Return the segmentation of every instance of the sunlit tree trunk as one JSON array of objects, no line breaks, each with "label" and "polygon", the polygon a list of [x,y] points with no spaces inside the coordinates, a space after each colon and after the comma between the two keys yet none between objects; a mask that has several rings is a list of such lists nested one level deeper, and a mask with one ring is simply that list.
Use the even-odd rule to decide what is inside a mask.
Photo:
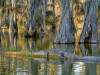
[{"label": "sunlit tree trunk", "polygon": [[75,41],[75,35],[74,37],[75,32],[75,28],[73,18],[73,13],[70,7],[70,5],[69,0],[61,0],[62,4],[62,10],[61,19],[58,32],[57,33],[54,38],[54,43],[74,43]]},{"label": "sunlit tree trunk", "polygon": [[11,12],[10,15],[10,19],[9,30],[10,31],[14,30],[14,16]]},{"label": "sunlit tree trunk", "polygon": [[16,18],[16,14],[12,12],[10,12],[10,22],[9,27],[9,31],[13,31],[17,32],[17,23]]},{"label": "sunlit tree trunk", "polygon": [[30,28],[30,32],[33,32],[31,31],[36,30],[35,20],[34,15],[34,3],[35,5],[34,0],[28,0],[27,3],[28,1],[27,12],[27,22],[26,31],[29,31],[29,27]]},{"label": "sunlit tree trunk", "polygon": [[84,5],[85,14],[84,25],[82,33],[80,37],[80,41],[78,42],[83,43],[97,43],[98,39],[98,24],[97,15],[97,11],[99,3],[99,0],[90,0],[86,1],[86,3]]},{"label": "sunlit tree trunk", "polygon": [[12,8],[15,8],[16,0],[12,0]]}]

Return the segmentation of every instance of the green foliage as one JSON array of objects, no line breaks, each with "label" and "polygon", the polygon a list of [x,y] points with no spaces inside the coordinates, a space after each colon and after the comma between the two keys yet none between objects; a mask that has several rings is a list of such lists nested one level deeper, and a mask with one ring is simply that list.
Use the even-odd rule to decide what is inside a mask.
[{"label": "green foliage", "polygon": [[60,17],[61,16],[57,16],[56,18],[55,16],[55,22],[58,22]]},{"label": "green foliage", "polygon": [[8,47],[10,48],[1,48],[3,51],[8,52],[18,52],[22,49],[18,48],[17,49],[13,47]]},{"label": "green foliage", "polygon": [[48,16],[50,17],[46,17],[46,23],[48,24],[52,24],[50,23],[54,21],[53,20],[52,16]]},{"label": "green foliage", "polygon": [[40,32],[40,28],[36,28],[38,29],[36,30],[39,35]]},{"label": "green foliage", "polygon": [[33,53],[33,51],[31,50],[22,50],[19,52],[24,53]]},{"label": "green foliage", "polygon": [[51,60],[60,60],[61,58],[59,56],[55,55],[49,55],[48,59],[49,58]]}]

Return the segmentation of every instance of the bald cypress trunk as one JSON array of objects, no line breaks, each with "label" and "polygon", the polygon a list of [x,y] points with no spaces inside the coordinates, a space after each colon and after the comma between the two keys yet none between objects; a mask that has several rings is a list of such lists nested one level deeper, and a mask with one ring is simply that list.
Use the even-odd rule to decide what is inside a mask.
[{"label": "bald cypress trunk", "polygon": [[62,11],[60,24],[59,29],[56,35],[55,34],[54,43],[74,43],[75,41],[75,37],[74,36],[75,32],[75,28],[73,18],[73,13],[70,7],[70,5],[69,0],[61,0],[62,4]]},{"label": "bald cypress trunk", "polygon": [[55,0],[53,0],[53,28],[55,28]]},{"label": "bald cypress trunk", "polygon": [[47,0],[42,0],[43,4],[43,10],[42,8],[43,15],[43,19],[44,21],[43,20],[44,27],[42,28],[45,28],[46,22],[46,14],[47,4]]},{"label": "bald cypress trunk", "polygon": [[40,11],[41,4],[41,0],[35,0],[35,3],[34,8],[35,6],[34,10],[34,14],[38,15]]},{"label": "bald cypress trunk", "polygon": [[35,20],[34,15],[34,7],[35,1],[33,0],[28,0],[27,13],[27,22],[26,31],[29,31],[29,28],[31,28],[30,31],[33,32],[31,31],[36,30]]},{"label": "bald cypress trunk", "polygon": [[80,37],[80,41],[78,42],[83,43],[97,43],[98,39],[98,24],[97,15],[97,11],[99,3],[99,0],[89,0],[84,4],[85,14],[84,25],[82,33]]},{"label": "bald cypress trunk", "polygon": [[9,32],[13,32],[11,31],[17,32],[17,24],[16,17],[16,13],[10,12],[10,19],[9,28]]},{"label": "bald cypress trunk", "polygon": [[16,0],[12,0],[12,8],[15,8]]}]

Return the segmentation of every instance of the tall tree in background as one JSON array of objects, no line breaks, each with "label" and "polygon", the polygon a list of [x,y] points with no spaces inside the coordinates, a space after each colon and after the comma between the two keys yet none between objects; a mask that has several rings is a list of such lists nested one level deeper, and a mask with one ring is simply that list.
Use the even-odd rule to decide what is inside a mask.
[{"label": "tall tree in background", "polygon": [[[35,2],[35,0],[28,0],[27,3],[28,1],[27,10],[27,22],[26,31],[29,32],[27,31],[33,32],[35,30],[36,32],[36,26],[35,21],[34,12],[35,6],[34,8]],[[29,29],[30,27],[30,31]]]},{"label": "tall tree in background", "polygon": [[53,28],[55,28],[55,0],[53,0]]},{"label": "tall tree in background", "polygon": [[42,0],[43,4],[43,9],[42,13],[43,11],[43,17],[44,21],[43,24],[44,22],[44,27],[45,29],[46,21],[46,14],[47,4],[47,0]]},{"label": "tall tree in background", "polygon": [[14,12],[10,11],[10,19],[9,28],[9,32],[12,32],[13,31],[17,32],[17,26],[16,13]]},{"label": "tall tree in background", "polygon": [[15,8],[16,0],[12,0],[12,8]]},{"label": "tall tree in background", "polygon": [[74,35],[76,30],[75,29],[73,18],[73,13],[70,7],[70,3],[69,0],[61,0],[62,6],[62,11],[60,24],[59,29],[54,39],[54,43],[74,43],[75,42],[75,38]]},{"label": "tall tree in background", "polygon": [[34,14],[39,15],[40,10],[41,6],[41,2],[43,1],[40,0],[35,0],[34,10]]},{"label": "tall tree in background", "polygon": [[5,0],[0,0],[0,5],[4,6],[5,4]]},{"label": "tall tree in background", "polygon": [[84,25],[82,33],[80,37],[80,41],[78,42],[83,43],[97,43],[98,39],[98,24],[97,15],[97,11],[99,3],[99,0],[90,0],[86,1],[86,3],[84,5],[85,14]]}]

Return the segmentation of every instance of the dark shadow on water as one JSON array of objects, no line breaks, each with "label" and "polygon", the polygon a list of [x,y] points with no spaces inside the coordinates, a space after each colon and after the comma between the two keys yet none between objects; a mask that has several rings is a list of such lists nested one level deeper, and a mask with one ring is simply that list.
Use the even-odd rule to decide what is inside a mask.
[{"label": "dark shadow on water", "polygon": [[35,51],[36,47],[36,40],[35,40],[31,38],[27,38],[26,41],[26,45],[27,49]]}]

